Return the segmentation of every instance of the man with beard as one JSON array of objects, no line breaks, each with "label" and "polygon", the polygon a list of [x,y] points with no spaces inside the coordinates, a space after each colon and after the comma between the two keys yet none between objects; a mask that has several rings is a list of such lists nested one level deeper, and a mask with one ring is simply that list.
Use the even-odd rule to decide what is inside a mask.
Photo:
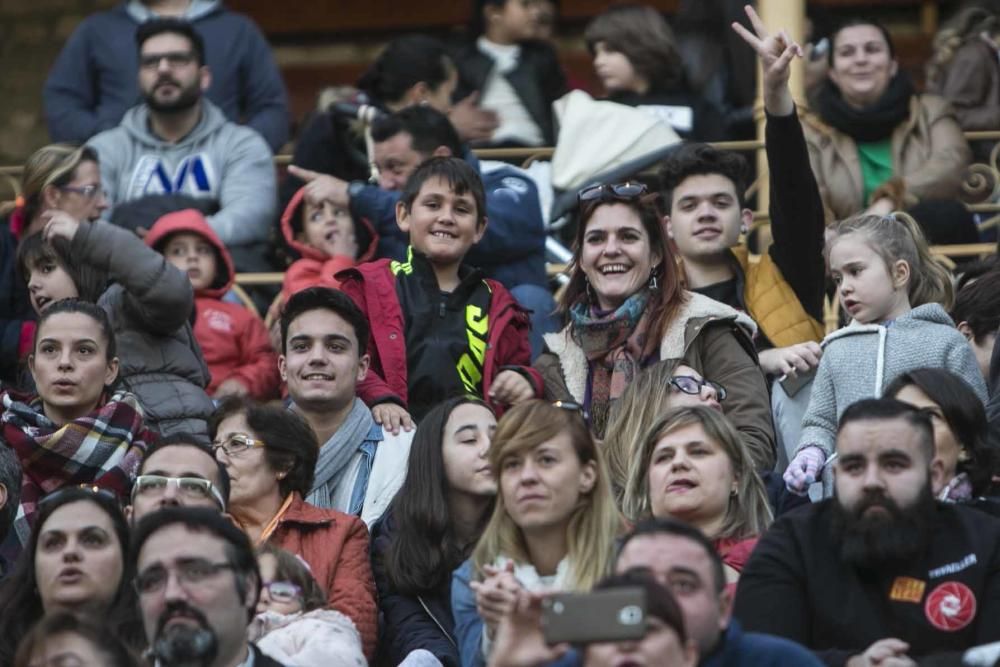
[{"label": "man with beard", "polygon": [[133,536],[130,552],[130,564],[134,567],[139,610],[149,647],[146,654],[157,667],[280,667],[280,663],[263,654],[247,640],[247,624],[253,618],[261,587],[261,577],[249,538],[217,511],[206,508],[168,508],[150,514],[140,521]]},{"label": "man with beard", "polygon": [[894,399],[869,399],[855,403],[844,412],[838,428],[835,497],[781,517],[761,539],[740,577],[734,611],[747,630],[784,636],[812,649],[826,664],[849,667],[914,665],[913,657],[955,652],[1000,639],[1000,521],[968,507],[936,502],[931,494],[930,473],[935,454],[931,415]]},{"label": "man with beard", "polygon": [[211,81],[211,72],[204,64],[204,42],[187,21],[170,17],[144,22],[135,32],[139,53],[139,87],[145,102],[129,110],[119,126],[96,135],[89,143],[99,154],[102,182],[111,206],[153,195],[181,194],[217,202],[220,210],[206,220],[232,254],[238,270],[267,270],[263,260],[276,203],[276,180],[271,151],[258,132],[227,120],[220,109],[202,96]]}]

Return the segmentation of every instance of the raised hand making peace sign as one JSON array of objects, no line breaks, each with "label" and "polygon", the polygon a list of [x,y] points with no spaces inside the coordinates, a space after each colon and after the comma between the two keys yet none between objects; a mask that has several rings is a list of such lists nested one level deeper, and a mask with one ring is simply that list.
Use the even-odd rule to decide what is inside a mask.
[{"label": "raised hand making peace sign", "polygon": [[763,76],[763,95],[766,110],[773,115],[787,115],[793,112],[794,104],[788,86],[791,62],[794,58],[803,56],[803,48],[792,39],[785,30],[770,34],[753,8],[747,4],[745,11],[754,29],[753,33],[734,21],[732,28],[738,34],[756,51],[762,64]]}]

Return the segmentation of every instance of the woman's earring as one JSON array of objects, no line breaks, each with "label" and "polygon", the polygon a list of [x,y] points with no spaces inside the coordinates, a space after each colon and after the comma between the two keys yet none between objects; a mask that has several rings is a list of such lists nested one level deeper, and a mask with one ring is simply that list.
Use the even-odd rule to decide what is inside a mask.
[{"label": "woman's earring", "polygon": [[584,276],[585,284],[585,289],[588,300],[588,302],[592,303],[596,303],[596,294],[590,282],[588,277]]},{"label": "woman's earring", "polygon": [[650,275],[649,279],[648,288],[653,291],[658,290],[658,281],[656,276],[656,272],[658,265],[655,266],[650,269]]}]

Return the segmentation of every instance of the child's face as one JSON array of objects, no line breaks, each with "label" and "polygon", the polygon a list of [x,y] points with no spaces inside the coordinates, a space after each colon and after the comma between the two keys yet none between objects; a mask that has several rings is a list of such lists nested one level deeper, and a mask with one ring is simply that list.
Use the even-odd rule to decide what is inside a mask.
[{"label": "child's face", "polygon": [[637,73],[627,56],[623,53],[610,49],[605,41],[599,41],[594,44],[594,53],[593,64],[595,72],[607,92],[632,92],[643,93],[648,85]]},{"label": "child's face", "polygon": [[[297,240],[330,256],[348,254],[356,257],[356,244],[353,223],[348,210],[336,206],[328,200],[316,205],[304,200],[303,209],[303,231],[298,234]],[[355,246],[355,252],[348,251]]]},{"label": "child's face", "polygon": [[262,613],[266,611],[270,611],[285,615],[299,612],[303,610],[301,589],[292,599],[286,599],[284,592],[287,587],[281,584],[290,584],[290,582],[275,582],[277,567],[277,562],[274,556],[269,554],[264,554],[257,559],[263,583],[259,600],[256,609],[256,613]]},{"label": "child's face", "polygon": [[445,266],[459,264],[472,246],[482,238],[487,225],[478,223],[479,217],[476,202],[471,191],[458,195],[447,181],[440,178],[430,178],[422,186],[408,212],[402,201],[397,206],[397,223],[403,231],[409,233],[411,246],[417,251],[427,256],[432,264]]},{"label": "child's face", "polygon": [[217,258],[215,250],[210,242],[200,235],[195,233],[182,232],[171,236],[165,246],[163,252],[166,260],[188,276],[193,288],[197,291],[211,287],[215,281],[217,273]]},{"label": "child's face", "polygon": [[900,276],[898,265],[892,276],[884,260],[872,247],[863,234],[851,233],[835,239],[829,251],[829,261],[831,274],[837,286],[839,298],[843,307],[853,319],[861,323],[880,323],[897,317],[905,313],[909,305],[907,292],[908,274]]},{"label": "child's face", "polygon": [[55,259],[43,258],[37,261],[30,267],[28,279],[29,298],[36,313],[40,313],[51,303],[64,299],[78,297],[79,293],[74,281],[62,266]]}]

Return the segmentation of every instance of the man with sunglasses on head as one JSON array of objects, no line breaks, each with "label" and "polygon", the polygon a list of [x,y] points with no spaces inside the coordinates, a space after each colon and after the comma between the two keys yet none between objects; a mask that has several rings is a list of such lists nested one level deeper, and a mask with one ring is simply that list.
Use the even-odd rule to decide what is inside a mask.
[{"label": "man with sunglasses on head", "polygon": [[152,195],[184,195],[217,202],[220,209],[206,220],[230,252],[238,271],[270,270],[263,258],[269,252],[268,239],[276,205],[276,176],[269,147],[256,131],[227,120],[222,111],[203,96],[213,77],[205,62],[205,46],[201,36],[184,19],[160,18],[141,24],[135,34],[139,64],[138,80],[143,102],[128,111],[119,126],[100,133],[88,142],[100,158],[101,179],[112,207]]},{"label": "man with sunglasses on head", "polygon": [[156,667],[275,667],[281,664],[262,653],[247,640],[247,624],[253,619],[262,583],[252,545],[245,534],[219,513],[205,508],[167,508],[149,515],[139,522],[133,535],[129,560],[136,574],[134,580],[140,614],[148,646],[146,655]]},{"label": "man with sunglasses on head", "polygon": [[[740,241],[740,236],[749,232],[754,213],[746,207],[747,165],[741,155],[702,144],[688,144],[674,153],[660,172],[667,233],[680,256],[687,288],[750,314],[759,327],[755,341],[761,367],[771,379],[785,381],[774,383],[775,430],[780,444],[793,450],[798,444],[799,423],[808,403],[809,392],[798,389],[818,365],[822,352],[818,343],[824,335],[825,262],[823,256],[825,217],[818,187],[810,165],[808,151],[788,85],[790,60],[799,55],[798,45],[786,43],[781,35],[768,35],[755,14],[751,16],[757,35],[744,30],[738,31],[757,51],[763,64],[763,85],[766,116],[766,146],[770,183],[770,229],[774,242],[758,261],[750,262],[748,246]],[[779,461],[786,461],[784,448],[779,446]]]},{"label": "man with sunglasses on head", "polygon": [[130,504],[124,508],[126,517],[133,526],[149,513],[168,507],[201,507],[226,512],[230,487],[229,477],[225,468],[214,456],[211,449],[199,443],[192,437],[180,433],[159,440],[148,451],[142,462],[132,489]]},{"label": "man with sunglasses on head", "polygon": [[337,206],[349,207],[352,217],[369,219],[376,227],[379,237],[378,256],[406,262],[407,236],[396,224],[395,208],[407,180],[420,164],[435,156],[460,157],[477,170],[483,182],[488,223],[484,237],[470,249],[465,261],[504,285],[521,305],[532,312],[532,358],[541,353],[543,333],[557,330],[558,322],[553,316],[556,305],[549,290],[545,262],[545,231],[537,185],[524,171],[503,163],[481,163],[461,142],[447,115],[428,106],[416,105],[376,119],[370,127],[374,144],[372,159],[379,172],[378,185],[355,181],[350,183],[331,176],[290,166],[289,173],[307,182],[306,199],[315,202],[330,200]]}]

